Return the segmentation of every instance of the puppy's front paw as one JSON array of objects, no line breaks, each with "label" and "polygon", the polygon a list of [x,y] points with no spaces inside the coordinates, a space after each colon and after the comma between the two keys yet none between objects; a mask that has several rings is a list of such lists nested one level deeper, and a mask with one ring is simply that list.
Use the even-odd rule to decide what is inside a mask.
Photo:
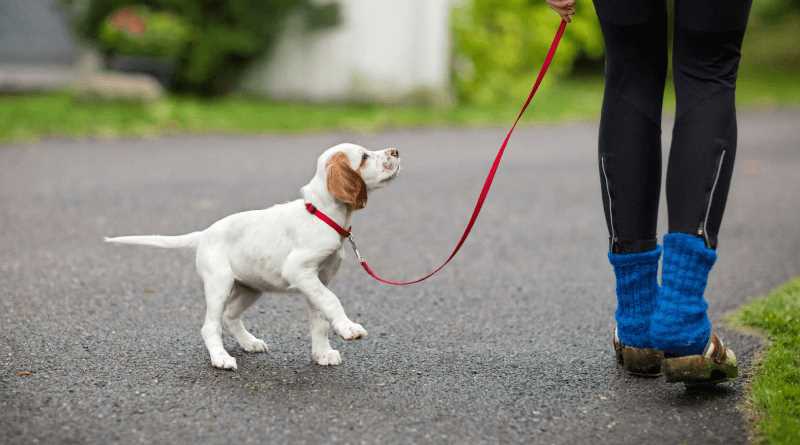
[{"label": "puppy's front paw", "polygon": [[220,355],[211,357],[212,365],[216,368],[230,370],[237,370],[237,364],[236,359],[228,355]]},{"label": "puppy's front paw", "polygon": [[333,329],[343,340],[354,340],[363,338],[367,336],[367,332],[362,325],[353,322],[349,320],[343,320],[342,322],[333,322]]},{"label": "puppy's front paw", "polygon": [[240,343],[240,345],[246,352],[255,353],[260,353],[268,351],[268,346],[263,340],[256,338]]},{"label": "puppy's front paw", "polygon": [[324,351],[320,353],[312,353],[312,357],[315,363],[322,366],[333,366],[341,364],[342,360],[339,351],[331,349],[330,350]]}]

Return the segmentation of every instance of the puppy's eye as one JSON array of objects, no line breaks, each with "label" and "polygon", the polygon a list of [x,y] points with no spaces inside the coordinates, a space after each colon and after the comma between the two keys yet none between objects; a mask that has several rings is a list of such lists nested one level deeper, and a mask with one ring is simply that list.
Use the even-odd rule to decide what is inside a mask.
[{"label": "puppy's eye", "polygon": [[365,153],[362,156],[362,161],[366,161],[369,157],[369,154]]}]

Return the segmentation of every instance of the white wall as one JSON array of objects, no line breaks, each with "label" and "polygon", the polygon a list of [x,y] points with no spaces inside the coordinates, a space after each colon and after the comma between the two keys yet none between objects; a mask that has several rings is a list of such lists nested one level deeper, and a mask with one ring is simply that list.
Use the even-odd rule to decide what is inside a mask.
[{"label": "white wall", "polygon": [[274,98],[313,101],[367,101],[390,102],[421,99],[441,102],[449,100],[450,50],[449,15],[452,0],[340,0],[342,21],[335,29],[305,33],[297,22],[290,25],[269,59],[257,63],[246,75],[242,86],[245,91],[268,95]]}]

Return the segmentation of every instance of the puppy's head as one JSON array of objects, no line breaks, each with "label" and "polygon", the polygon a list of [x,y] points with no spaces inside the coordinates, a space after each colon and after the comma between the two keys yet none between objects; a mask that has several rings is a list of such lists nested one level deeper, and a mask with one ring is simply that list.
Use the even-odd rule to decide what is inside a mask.
[{"label": "puppy's head", "polygon": [[324,183],[329,194],[338,201],[345,204],[353,211],[366,207],[369,191],[382,187],[397,175],[400,169],[399,151],[393,147],[382,150],[370,151],[360,146],[353,144],[341,144],[328,149],[319,157],[317,169],[317,177],[324,177]]}]

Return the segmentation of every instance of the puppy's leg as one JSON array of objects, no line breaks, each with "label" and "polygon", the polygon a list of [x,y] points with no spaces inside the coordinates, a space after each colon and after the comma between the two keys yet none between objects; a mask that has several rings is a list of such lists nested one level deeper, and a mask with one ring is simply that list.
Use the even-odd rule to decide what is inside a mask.
[{"label": "puppy's leg", "polygon": [[363,338],[367,336],[367,332],[360,324],[352,322],[347,316],[339,300],[336,295],[323,285],[316,276],[304,278],[295,285],[307,297],[309,301],[316,309],[320,311],[325,318],[331,321],[334,330],[343,340],[354,340]]},{"label": "puppy's leg", "polygon": [[323,316],[321,312],[309,301],[308,304],[308,312],[310,333],[312,348],[312,358],[314,362],[322,366],[337,365],[341,363],[341,356],[339,352],[331,347],[328,336],[330,324]]},{"label": "puppy's leg", "polygon": [[223,322],[226,329],[230,332],[245,351],[254,353],[259,352],[268,352],[268,346],[263,340],[259,339],[247,331],[241,319],[242,313],[254,303],[260,296],[260,292],[239,284],[235,284],[229,301],[223,314]]},{"label": "puppy's leg", "polygon": [[224,348],[221,335],[223,310],[232,290],[234,283],[233,274],[218,269],[201,274],[203,278],[206,301],[206,316],[201,332],[210,356],[212,364],[216,368],[236,370],[237,366],[235,358],[231,357]]},{"label": "puppy's leg", "polygon": [[312,306],[321,312],[324,317],[330,321],[335,332],[342,338],[346,340],[353,340],[362,338],[367,336],[367,331],[359,324],[352,322],[347,316],[339,300],[334,293],[327,288],[319,279],[316,267],[308,266],[314,263],[314,254],[309,253],[307,257],[302,253],[293,252],[287,259],[282,273],[292,286],[304,294]]}]

